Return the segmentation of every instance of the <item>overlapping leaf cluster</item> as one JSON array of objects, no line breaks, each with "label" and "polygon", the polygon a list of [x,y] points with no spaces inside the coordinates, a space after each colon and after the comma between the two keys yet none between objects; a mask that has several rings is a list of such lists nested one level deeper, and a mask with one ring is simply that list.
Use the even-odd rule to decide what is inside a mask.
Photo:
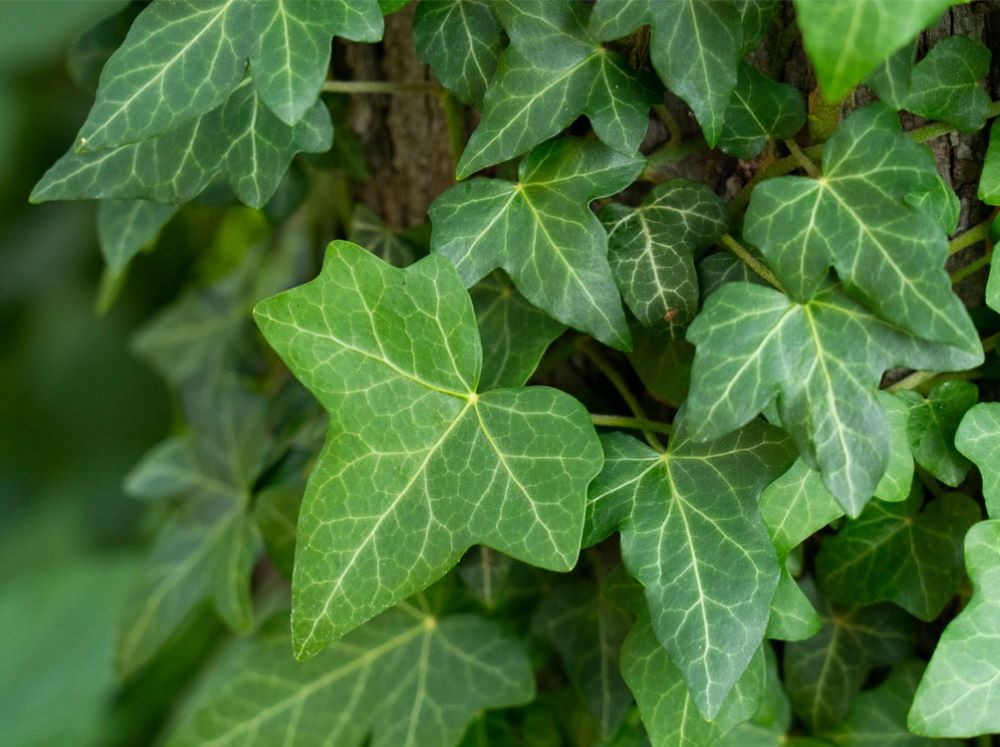
[{"label": "overlapping leaf cluster", "polygon": [[[140,670],[208,606],[233,632],[253,631],[219,656],[171,732],[171,744],[515,744],[529,733],[541,743],[686,745],[921,743],[1000,731],[1000,414],[972,381],[937,379],[944,372],[980,371],[996,319],[972,319],[944,268],[960,205],[928,149],[900,125],[899,110],[939,121],[932,128],[975,133],[995,111],[981,85],[990,52],[970,38],[945,38],[916,60],[917,36],[946,9],[936,0],[795,2],[796,24],[820,86],[810,98],[809,115],[829,107],[864,81],[878,99],[807,131],[807,99],[751,53],[775,27],[783,6],[769,0],[424,0],[413,14],[413,45],[451,97],[481,111],[455,165],[458,182],[433,199],[429,231],[397,232],[365,205],[352,206],[315,272],[318,222],[312,211],[267,207],[272,228],[255,213],[229,210],[212,253],[226,268],[147,324],[134,347],[181,393],[184,428],[162,443],[129,476],[128,489],[167,515],[120,634],[119,667],[126,676]],[[334,37],[375,42],[383,14],[406,3],[319,1],[153,1],[123,37],[120,21],[90,33],[87,44],[110,38],[96,102],[73,148],[41,179],[34,199],[100,199],[99,225],[110,269],[118,274],[180,206],[223,181],[240,202],[265,207],[296,153],[329,149],[333,128],[320,94]],[[663,166],[716,148],[759,174],[728,204],[710,187]],[[1000,205],[1000,146],[991,144],[980,185],[980,198]],[[985,300],[1000,311],[1000,281],[991,274]],[[291,579],[290,616],[284,580],[266,579],[272,566]],[[685,105],[699,133],[675,121]],[[587,414],[627,405],[632,415]],[[928,662],[926,640],[944,628]]]}]

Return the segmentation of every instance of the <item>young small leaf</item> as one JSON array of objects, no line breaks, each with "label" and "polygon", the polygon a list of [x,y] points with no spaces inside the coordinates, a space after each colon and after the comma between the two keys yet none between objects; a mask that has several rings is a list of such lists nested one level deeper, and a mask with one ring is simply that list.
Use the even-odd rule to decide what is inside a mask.
[{"label": "young small leaf", "polygon": [[806,108],[802,95],[792,86],[772,80],[747,63],[741,63],[735,88],[725,116],[725,122],[718,146],[725,152],[740,158],[750,158],[759,154],[769,140],[790,138],[804,126],[806,119]]},{"label": "young small leaf", "polygon": [[971,408],[964,416],[955,434],[954,441],[957,450],[973,462],[979,468],[983,483],[983,491],[988,515],[994,519],[1000,519],[1000,403],[981,403]]},{"label": "young small leaf", "polygon": [[140,200],[121,201],[117,200],[101,200],[98,209],[98,234],[102,253],[109,270],[114,273],[121,273],[137,253],[152,242],[177,211],[177,207]]},{"label": "young small leaf", "polygon": [[964,381],[946,381],[934,386],[926,398],[914,391],[903,391],[896,394],[910,409],[908,432],[910,446],[915,460],[941,482],[956,488],[964,479],[970,466],[969,461],[955,448],[955,435],[960,422],[965,414],[978,401],[978,389],[973,383]]}]

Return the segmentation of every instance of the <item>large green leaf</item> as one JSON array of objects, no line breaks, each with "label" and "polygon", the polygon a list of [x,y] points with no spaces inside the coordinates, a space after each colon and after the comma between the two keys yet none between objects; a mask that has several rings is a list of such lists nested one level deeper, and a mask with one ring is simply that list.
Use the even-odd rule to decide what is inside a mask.
[{"label": "large green leaf", "polygon": [[760,648],[711,722],[704,719],[692,703],[693,699],[680,672],[660,644],[647,617],[643,613],[625,640],[621,656],[621,668],[624,679],[634,695],[651,742],[657,747],[703,747],[714,743],[737,725],[751,717],[757,709],[763,695],[767,675],[764,657]]},{"label": "large green leaf", "polygon": [[982,478],[984,496],[988,515],[994,519],[1000,519],[1000,403],[982,403],[971,408],[964,416],[955,435],[954,443],[958,450],[979,467]]},{"label": "large green leaf", "polygon": [[502,268],[531,303],[563,323],[589,333],[617,348],[628,348],[629,336],[619,294],[607,258],[607,234],[588,206],[590,201],[626,188],[643,168],[643,160],[618,154],[596,142],[565,138],[537,147],[519,166],[517,183],[496,179],[477,179],[451,187],[436,199],[429,210],[433,225],[432,250],[447,257],[456,266],[466,286],[471,286],[497,267]]},{"label": "large green leaf", "polygon": [[702,0],[679,0],[675,2],[662,2],[658,0],[599,0],[590,19],[590,28],[595,37],[601,40],[621,38],[643,24],[652,24],[650,51],[652,63],[665,85],[687,103],[694,112],[709,145],[716,146],[721,135],[726,111],[737,80],[737,67],[743,52],[743,34],[740,15],[732,1],[706,2]]},{"label": "large green leaf", "polygon": [[694,263],[695,253],[710,245],[727,231],[729,217],[722,201],[705,185],[682,179],[674,179],[657,185],[638,208],[632,208],[616,203],[608,204],[599,214],[608,234],[608,256],[613,273],[626,303],[641,323],[661,328],[684,327],[696,314],[698,303],[698,281]]},{"label": "large green leaf", "polygon": [[983,357],[917,340],[903,330],[879,320],[833,285],[820,292],[807,303],[796,303],[772,288],[742,283],[728,283],[711,295],[687,335],[696,346],[688,413],[696,436],[709,439],[739,427],[767,408],[776,405],[783,424],[798,443],[803,458],[822,473],[824,484],[850,516],[856,516],[876,490],[889,465],[891,444],[889,420],[876,395],[884,370],[898,366],[935,369],[964,368],[976,365]]},{"label": "large green leaf", "polygon": [[920,735],[966,737],[1000,732],[1000,521],[982,521],[971,529],[965,539],[966,567],[973,586],[973,596],[967,607],[944,630],[918,689],[908,719],[909,728]]},{"label": "large green leaf", "polygon": [[847,522],[836,535],[825,539],[816,561],[818,581],[825,594],[834,601],[861,605],[884,601],[892,601],[920,619],[931,621],[939,615],[953,595],[962,576],[962,540],[966,532],[980,517],[978,506],[968,496],[952,493],[931,501],[921,510],[923,493],[916,485],[910,498],[902,503],[871,502],[858,519]]},{"label": "large green leaf", "polygon": [[789,465],[794,455],[789,442],[778,429],[757,421],[731,436],[701,444],[685,438],[682,428],[662,455],[632,437],[617,432],[602,437],[605,453],[605,468],[590,487],[585,545],[598,541],[617,529],[621,534],[622,555],[628,572],[643,585],[653,629],[681,673],[702,715],[713,719],[761,644],[768,619],[769,603],[779,579],[778,561],[756,506],[759,492]]},{"label": "large green leaf", "polygon": [[832,264],[843,281],[864,298],[866,304],[882,317],[922,338],[974,351],[979,349],[977,334],[961,302],[953,292],[944,265],[947,252],[947,235],[931,218],[906,203],[904,197],[934,189],[937,175],[930,151],[909,139],[901,130],[895,113],[883,104],[872,104],[854,113],[839,126],[824,148],[823,177],[816,179],[792,176],[765,181],[753,192],[746,216],[745,237],[763,251],[770,267],[795,299],[803,302],[814,296]]},{"label": "large green leaf", "polygon": [[970,466],[969,461],[956,449],[954,441],[957,429],[964,415],[978,401],[978,389],[973,383],[964,381],[947,381],[935,385],[925,397],[914,391],[902,391],[896,395],[910,408],[908,433],[911,450],[916,461],[939,480],[949,486],[956,487],[964,480]]},{"label": "large green leaf", "polygon": [[217,177],[224,179],[246,205],[262,207],[274,193],[292,158],[297,152],[321,152],[330,148],[333,134],[329,114],[322,102],[316,102],[298,123],[289,127],[267,109],[256,94],[250,79],[246,78],[221,105],[162,135],[105,150],[78,153],[71,150],[50,168],[35,187],[30,199],[35,202],[81,199],[145,199],[165,203],[185,202],[198,195]]},{"label": "large green leaf", "polygon": [[772,80],[747,63],[740,63],[736,86],[726,112],[724,125],[719,142],[721,150],[740,158],[750,158],[759,154],[770,139],[790,138],[802,128],[806,120],[806,109],[802,94],[792,86]]},{"label": "large green leaf", "polygon": [[432,68],[437,78],[464,103],[481,107],[484,95],[497,67],[497,62],[502,50],[502,30],[491,9],[491,4],[482,0],[439,0],[418,4],[413,23],[413,39],[416,50],[421,59]]},{"label": "large green leaf", "polygon": [[77,139],[81,151],[95,151],[133,143],[178,129],[223,104],[244,77],[248,57],[259,96],[281,121],[293,126],[313,107],[328,66],[331,35],[335,33],[357,40],[374,41],[382,37],[382,18],[375,0],[334,0],[288,3],[277,0],[250,3],[239,0],[212,0],[204,1],[154,2],[136,18],[123,44],[103,68],[96,101]]},{"label": "large green leaf", "polygon": [[656,98],[617,52],[606,49],[586,30],[587,5],[569,0],[504,0],[493,6],[512,43],[500,58],[496,72],[486,92],[482,119],[468,142],[456,169],[458,178],[464,178],[485,167],[507,160],[558,134],[582,114],[586,114],[599,138],[612,148],[628,155],[635,154],[647,128],[649,108]]},{"label": "large green leaf", "polygon": [[331,415],[327,442],[311,474],[300,517],[293,591],[293,633],[298,656],[308,657],[364,621],[441,577],[472,544],[487,544],[518,559],[553,570],[570,570],[578,554],[584,514],[586,486],[601,467],[600,445],[585,410],[567,394],[547,388],[503,389],[477,394],[482,352],[472,305],[454,268],[443,258],[430,256],[403,270],[392,268],[370,253],[348,242],[332,243],[319,279],[258,304],[254,314],[267,340]]},{"label": "large green leaf", "polygon": [[290,655],[287,616],[274,617],[242,651],[228,674],[210,692],[191,717],[179,726],[167,743],[173,747],[213,744],[218,745],[334,744],[338,747],[403,747],[448,747],[458,743],[471,719],[481,709],[514,706],[531,700],[534,690],[530,663],[521,645],[506,637],[497,625],[474,615],[438,614],[419,596],[372,620],[310,662],[298,662]]},{"label": "large green leaf", "polygon": [[802,31],[804,45],[825,96],[831,101],[839,101],[871,73],[880,63],[913,39],[925,28],[933,23],[950,6],[950,0],[795,0],[797,22]]}]

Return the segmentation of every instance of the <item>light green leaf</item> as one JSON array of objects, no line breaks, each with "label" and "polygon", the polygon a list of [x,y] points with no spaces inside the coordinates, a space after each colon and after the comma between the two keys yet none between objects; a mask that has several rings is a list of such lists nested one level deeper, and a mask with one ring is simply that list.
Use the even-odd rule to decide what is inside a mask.
[{"label": "light green leaf", "polygon": [[954,442],[958,451],[972,461],[979,468],[983,483],[983,493],[989,518],[1000,519],[1000,403],[980,403],[968,410],[955,433]]},{"label": "light green leaf", "polygon": [[608,256],[612,271],[626,303],[639,321],[647,326],[663,328],[683,328],[696,315],[698,303],[698,284],[694,261],[696,253],[715,242],[728,229],[728,214],[722,201],[705,185],[682,179],[673,179],[657,185],[638,208],[632,208],[612,202],[601,211],[600,216],[608,235]]},{"label": "light green leaf", "polygon": [[468,290],[474,306],[481,339],[483,343],[483,361],[479,387],[483,391],[503,387],[522,387],[535,370],[547,348],[565,329],[563,325],[547,316],[528,302],[514,287],[508,278],[498,269]]},{"label": "light green leaf", "polygon": [[165,203],[180,203],[198,196],[217,176],[229,183],[241,201],[253,207],[262,207],[274,193],[293,156],[299,152],[321,152],[329,149],[333,135],[328,110],[318,101],[294,127],[287,126],[268,110],[255,95],[251,80],[247,77],[222,105],[163,135],[106,150],[82,153],[68,152],[47,171],[32,192],[31,201],[87,199],[145,199]]},{"label": "light green leaf", "polygon": [[178,210],[174,205],[165,205],[139,200],[124,201],[118,200],[102,200],[98,207],[98,234],[102,253],[109,270],[114,273],[121,273],[137,253],[156,239],[160,231]]},{"label": "light green leaf", "polygon": [[593,544],[617,529],[621,532],[622,557],[629,573],[643,585],[653,629],[681,673],[701,714],[713,719],[761,643],[767,623],[769,603],[778,582],[779,565],[756,505],[761,490],[792,462],[791,445],[778,429],[757,422],[730,436],[705,444],[687,440],[680,425],[665,454],[657,453],[634,438],[616,432],[601,437],[605,452],[605,468],[590,486],[585,544]]},{"label": "light green leaf", "polygon": [[820,621],[817,613],[788,570],[787,563],[783,563],[778,585],[770,603],[770,615],[765,634],[768,639],[791,641],[804,640],[816,634],[820,628]]},{"label": "light green leaf", "polygon": [[382,38],[384,22],[378,4],[373,0],[329,0],[305,2],[298,0],[271,0],[263,3],[258,1],[253,9],[257,40],[249,61],[254,77],[254,84],[260,98],[279,119],[289,126],[296,124],[315,103],[329,68],[332,35],[360,42],[375,42]]},{"label": "light green leaf", "polygon": [[517,183],[496,179],[477,179],[451,187],[435,200],[429,211],[433,226],[431,249],[451,260],[468,288],[497,268],[503,269],[528,301],[562,323],[591,334],[613,347],[628,348],[629,336],[618,291],[607,258],[607,234],[588,206],[590,201],[625,189],[643,168],[643,159],[623,156],[595,142],[564,138],[537,147],[519,166]]},{"label": "light green leaf", "polygon": [[720,139],[726,111],[736,82],[738,64],[742,56],[743,36],[739,14],[732,2],[704,2],[700,0],[680,0],[676,2],[660,2],[656,0],[599,0],[590,19],[590,30],[600,41],[621,38],[643,24],[652,24],[650,47],[651,60],[663,83],[691,107],[709,145],[714,147]]},{"label": "light green leaf", "polygon": [[819,634],[806,640],[786,643],[784,653],[785,686],[794,712],[815,732],[833,728],[841,722],[861,688],[871,667],[893,664],[906,657],[913,643],[912,620],[901,609],[888,605],[849,609],[831,607],[807,586],[808,593],[819,612],[822,624]]},{"label": "light green leaf", "polygon": [[353,209],[348,237],[350,241],[366,248],[390,264],[399,267],[404,267],[412,263],[415,257],[414,247],[402,237],[384,224],[380,216],[363,204],[359,203]]},{"label": "light green leaf", "polygon": [[910,409],[908,432],[910,447],[915,460],[939,480],[949,486],[956,487],[963,481],[971,464],[955,447],[955,435],[960,422],[965,414],[978,401],[978,389],[975,384],[965,381],[947,381],[935,385],[930,391],[926,398],[914,391],[901,391],[897,395]]},{"label": "light green leaf", "polygon": [[990,205],[1000,205],[1000,129],[995,121],[990,130],[989,146],[987,150],[979,183],[978,192],[979,199]]},{"label": "light green leaf", "polygon": [[532,621],[534,632],[555,648],[572,683],[581,694],[605,737],[610,737],[617,731],[632,704],[632,697],[619,672],[619,662],[621,646],[631,626],[631,618],[613,602],[605,590],[586,583],[559,586],[543,600]]},{"label": "light green leaf", "polygon": [[902,330],[877,319],[834,286],[822,291],[808,303],[795,303],[770,287],[730,282],[711,295],[687,334],[696,347],[688,412],[696,437],[712,438],[741,426],[769,407],[776,405],[780,418],[798,444],[803,459],[823,473],[823,482],[848,514],[856,517],[879,485],[890,463],[891,443],[889,418],[875,395],[884,371],[891,367],[932,368],[964,368],[976,365],[982,357],[919,341]]},{"label": "light green leaf", "polygon": [[680,671],[676,668],[659,642],[647,617],[642,615],[625,640],[621,656],[622,675],[634,695],[651,742],[657,747],[702,747],[713,744],[733,728],[753,715],[761,701],[766,681],[766,667],[760,648],[713,720],[705,720],[695,707]]},{"label": "light green leaf", "polygon": [[1000,732],[1000,521],[982,521],[971,528],[965,539],[965,564],[974,590],[969,603],[944,631],[917,690],[908,719],[908,727],[916,733],[931,736],[967,737]]},{"label": "light green leaf", "polygon": [[818,290],[831,264],[844,282],[852,287],[879,316],[925,339],[946,343],[972,352],[979,349],[977,334],[944,269],[948,237],[932,219],[906,204],[903,197],[935,188],[937,175],[930,151],[909,139],[901,130],[895,114],[883,104],[873,104],[856,111],[839,126],[824,148],[823,178],[789,177],[767,180],[754,190],[747,212],[744,236],[761,249],[771,268],[796,300],[806,301]]},{"label": "light green leaf", "polygon": [[440,578],[472,544],[486,544],[521,560],[552,570],[568,570],[575,564],[582,529],[586,486],[601,467],[600,445],[585,410],[567,394],[547,388],[503,389],[477,395],[482,353],[472,305],[452,265],[432,255],[403,270],[394,269],[353,243],[333,242],[319,279],[258,304],[254,314],[267,340],[331,415],[327,441],[310,477],[300,519],[293,593],[293,635],[298,656],[307,658],[369,618]]},{"label": "light green leaf", "polygon": [[858,519],[847,522],[836,535],[825,539],[816,560],[818,582],[826,595],[835,602],[863,605],[890,600],[922,620],[931,621],[940,614],[953,595],[962,576],[962,539],[967,531],[980,517],[978,506],[968,496],[952,493],[931,501],[921,510],[924,495],[916,485],[908,500],[896,504],[872,501]]},{"label": "light green leaf", "polygon": [[792,137],[802,128],[806,120],[806,107],[801,93],[792,86],[772,80],[747,63],[740,63],[736,86],[726,112],[724,125],[718,146],[725,152],[740,158],[750,158],[760,153],[769,139],[783,139]]},{"label": "light green leaf", "polygon": [[905,202],[930,218],[948,235],[954,233],[957,229],[961,211],[961,204],[958,197],[952,188],[938,175],[933,187],[924,191],[909,194],[904,197]]},{"label": "light green leaf", "polygon": [[534,687],[529,660],[521,646],[505,636],[496,624],[474,615],[439,614],[419,597],[373,619],[311,662],[297,662],[289,653],[287,616],[275,617],[245,649],[229,677],[220,682],[191,717],[180,725],[167,742],[170,746],[219,745],[334,744],[338,747],[359,747],[370,742],[373,747],[448,747],[456,744],[479,709],[515,706],[533,698]]},{"label": "light green leaf", "polygon": [[421,60],[430,66],[438,80],[461,101],[470,105],[481,107],[487,87],[494,74],[502,48],[502,30],[489,4],[481,0],[439,0],[435,2],[419,3],[412,23],[414,45]]},{"label": "light green leaf", "polygon": [[950,4],[949,0],[795,0],[796,21],[802,31],[804,45],[826,98],[831,101],[839,101],[864,79],[884,60],[912,40],[925,28],[934,23]]},{"label": "light green leaf", "polygon": [[586,5],[568,0],[507,0],[493,6],[512,43],[500,58],[496,72],[486,92],[482,119],[468,142],[455,171],[460,180],[481,169],[511,159],[558,134],[582,114],[586,114],[599,138],[613,149],[627,155],[635,154],[647,128],[649,108],[656,98],[619,54],[604,48],[586,29]]},{"label": "light green leaf", "polygon": [[906,727],[907,714],[925,666],[922,661],[908,660],[897,665],[882,684],[859,695],[842,721],[834,728],[821,734],[824,739],[840,747],[957,747],[958,743],[951,740],[935,740],[913,734]]}]

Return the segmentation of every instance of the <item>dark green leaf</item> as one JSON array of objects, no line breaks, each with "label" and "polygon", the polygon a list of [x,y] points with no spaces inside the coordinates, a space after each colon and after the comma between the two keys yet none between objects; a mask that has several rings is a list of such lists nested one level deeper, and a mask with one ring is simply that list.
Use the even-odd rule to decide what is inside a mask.
[{"label": "dark green leaf", "polygon": [[806,111],[804,99],[795,87],[772,80],[747,63],[741,63],[735,88],[725,116],[725,122],[718,146],[724,151],[740,158],[750,158],[760,153],[769,139],[779,140],[792,137],[802,128],[806,120]]},{"label": "dark green leaf", "polygon": [[100,202],[98,209],[98,234],[103,255],[109,270],[114,273],[121,273],[137,253],[156,239],[160,231],[178,210],[175,206],[139,200],[129,201],[105,200]]},{"label": "dark green leaf", "polygon": [[955,433],[965,413],[978,401],[978,388],[970,382],[960,381],[949,381],[936,384],[925,398],[914,391],[903,391],[896,394],[910,409],[908,428],[909,443],[915,460],[939,480],[952,487],[957,487],[964,479],[971,464],[955,447]]}]

